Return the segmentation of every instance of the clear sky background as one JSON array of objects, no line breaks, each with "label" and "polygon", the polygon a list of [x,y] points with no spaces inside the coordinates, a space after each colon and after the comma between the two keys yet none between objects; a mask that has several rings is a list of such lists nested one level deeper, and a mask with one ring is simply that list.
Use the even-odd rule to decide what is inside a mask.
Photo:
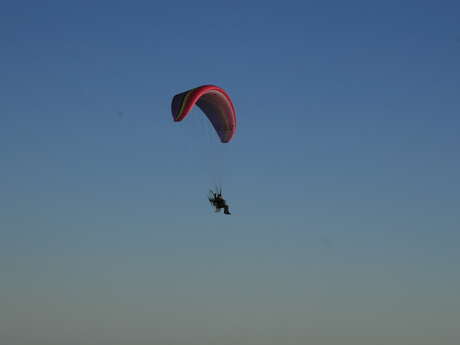
[{"label": "clear sky background", "polygon": [[[335,344],[456,345],[460,344],[460,195],[460,3],[456,1],[304,1],[300,2],[198,1],[1,1],[0,14],[0,343],[11,345],[143,345],[152,344],[331,345]],[[238,131],[230,145],[221,144],[198,109],[182,123],[173,123],[169,105],[174,94],[208,82],[225,88],[234,100],[238,118]],[[221,181],[233,215],[214,214],[206,199],[208,188]]]}]

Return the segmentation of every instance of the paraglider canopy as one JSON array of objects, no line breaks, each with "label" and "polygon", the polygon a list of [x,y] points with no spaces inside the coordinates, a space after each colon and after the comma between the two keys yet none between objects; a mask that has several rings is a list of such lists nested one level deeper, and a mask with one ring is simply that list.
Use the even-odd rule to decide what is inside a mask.
[{"label": "paraglider canopy", "polygon": [[236,129],[236,113],[231,99],[224,89],[214,85],[205,85],[180,93],[174,96],[172,101],[171,108],[174,121],[182,121],[188,114],[195,104],[199,107],[208,118],[212,124],[222,142],[227,143],[231,140],[235,133]]}]

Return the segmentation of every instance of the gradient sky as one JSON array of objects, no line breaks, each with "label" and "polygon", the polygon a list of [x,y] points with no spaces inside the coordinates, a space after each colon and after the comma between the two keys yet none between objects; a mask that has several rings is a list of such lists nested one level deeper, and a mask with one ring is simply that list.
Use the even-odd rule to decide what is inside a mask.
[{"label": "gradient sky", "polygon": [[[0,14],[0,343],[11,345],[145,345],[150,344],[189,345],[338,345],[458,345],[460,341],[460,160],[460,3],[456,1],[327,1],[278,2],[164,1],[1,1]],[[198,109],[182,123],[173,123],[169,104],[174,94],[208,82],[225,88],[235,101],[239,129],[231,144],[221,145]],[[209,187],[221,181],[233,215],[214,214],[205,198]]]}]

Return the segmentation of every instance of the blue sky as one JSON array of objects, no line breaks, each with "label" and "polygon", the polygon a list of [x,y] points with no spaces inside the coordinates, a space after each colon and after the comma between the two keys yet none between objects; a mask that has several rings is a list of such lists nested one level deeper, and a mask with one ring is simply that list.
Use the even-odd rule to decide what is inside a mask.
[{"label": "blue sky", "polygon": [[[0,6],[0,186],[0,341],[9,344],[320,344],[458,344],[460,340],[459,268],[460,118],[460,45],[459,4],[454,1],[403,1],[205,2],[21,2],[4,1]],[[172,95],[209,82],[225,88],[233,99],[238,115],[238,130],[232,142],[222,146],[198,109],[182,123],[174,123],[169,110]],[[222,183],[233,213],[231,217],[213,213],[204,197],[215,182]]]}]

